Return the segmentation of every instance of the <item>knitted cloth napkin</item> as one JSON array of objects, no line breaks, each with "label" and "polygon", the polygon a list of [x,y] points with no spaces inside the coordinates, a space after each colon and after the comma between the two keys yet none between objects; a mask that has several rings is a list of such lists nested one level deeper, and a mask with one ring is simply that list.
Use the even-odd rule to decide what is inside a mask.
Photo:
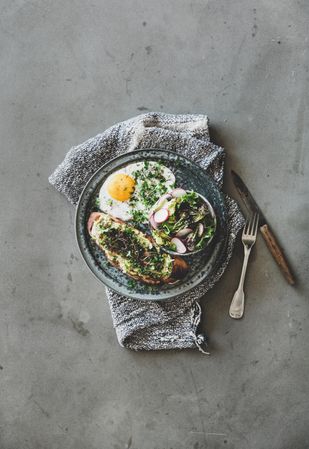
[{"label": "knitted cloth napkin", "polygon": [[[154,148],[176,151],[198,163],[213,178],[221,189],[223,181],[224,150],[210,141],[207,115],[177,115],[161,113],[146,113],[114,125],[102,133],[71,149],[63,161],[49,178],[50,183],[60,192],[66,196],[70,203],[76,205],[83,188],[93,173],[112,158],[132,150]],[[127,298],[107,288],[107,294],[114,326],[120,346],[136,350],[153,350],[197,347],[204,353],[206,344],[205,335],[197,332],[201,317],[200,298],[219,280],[227,266],[232,253],[236,236],[243,224],[243,217],[236,202],[225,195],[228,218],[228,242],[223,264],[205,281],[186,294],[166,302],[142,301]]]}]

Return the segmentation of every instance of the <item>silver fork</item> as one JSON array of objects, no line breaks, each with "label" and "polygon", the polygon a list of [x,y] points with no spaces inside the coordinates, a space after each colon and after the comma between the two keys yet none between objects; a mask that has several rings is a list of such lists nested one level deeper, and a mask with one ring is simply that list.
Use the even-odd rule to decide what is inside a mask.
[{"label": "silver fork", "polygon": [[245,297],[243,288],[248,261],[251,250],[256,241],[259,219],[259,214],[255,213],[246,223],[243,230],[242,237],[242,241],[244,248],[244,258],[240,280],[239,285],[233,297],[229,310],[229,314],[232,318],[239,319],[243,316],[244,310],[244,301]]}]

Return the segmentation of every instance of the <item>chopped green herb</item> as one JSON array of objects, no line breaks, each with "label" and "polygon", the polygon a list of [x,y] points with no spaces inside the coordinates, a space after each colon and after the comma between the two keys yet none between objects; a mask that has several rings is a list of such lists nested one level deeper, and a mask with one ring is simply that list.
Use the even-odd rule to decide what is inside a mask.
[{"label": "chopped green herb", "polygon": [[146,221],[147,219],[147,215],[143,212],[138,210],[134,210],[132,214],[133,221],[136,223],[142,223]]},{"label": "chopped green herb", "polygon": [[134,279],[130,279],[128,282],[128,287],[130,288],[134,288],[136,285],[137,284],[135,280]]}]

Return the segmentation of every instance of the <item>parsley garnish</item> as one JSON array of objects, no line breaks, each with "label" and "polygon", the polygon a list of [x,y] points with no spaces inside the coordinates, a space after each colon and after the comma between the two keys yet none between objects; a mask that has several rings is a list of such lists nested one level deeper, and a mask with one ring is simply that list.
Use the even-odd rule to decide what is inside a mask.
[{"label": "parsley garnish", "polygon": [[133,288],[135,287],[137,283],[134,279],[130,279],[128,282],[128,286],[129,288]]},{"label": "parsley garnish", "polygon": [[147,215],[143,212],[138,210],[134,210],[132,214],[133,221],[137,223],[142,223],[147,220]]}]

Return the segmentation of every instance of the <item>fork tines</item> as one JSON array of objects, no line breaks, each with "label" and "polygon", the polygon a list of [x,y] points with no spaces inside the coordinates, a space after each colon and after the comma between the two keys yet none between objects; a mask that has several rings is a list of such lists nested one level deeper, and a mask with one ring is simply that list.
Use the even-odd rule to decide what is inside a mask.
[{"label": "fork tines", "polygon": [[243,235],[256,235],[257,233],[258,226],[259,220],[259,215],[258,213],[254,213],[250,218],[251,219],[247,219],[246,223],[243,229]]}]

